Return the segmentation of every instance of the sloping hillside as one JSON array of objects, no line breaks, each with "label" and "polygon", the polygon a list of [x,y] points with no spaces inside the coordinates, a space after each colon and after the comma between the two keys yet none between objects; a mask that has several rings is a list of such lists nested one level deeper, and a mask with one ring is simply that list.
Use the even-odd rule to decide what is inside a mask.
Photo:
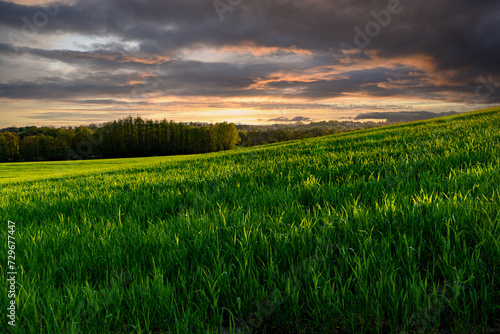
[{"label": "sloping hillside", "polygon": [[[442,330],[452,333],[482,332],[500,327],[500,107],[461,115],[313,139],[196,156],[52,163],[1,164],[0,214],[7,240],[7,220],[15,222],[15,263],[17,267],[17,330],[21,333],[47,332],[90,333],[143,333],[226,332],[307,333],[438,332]],[[7,264],[7,241],[2,243],[1,264]],[[10,303],[7,292],[1,294],[2,306]],[[8,277],[5,267],[0,276],[5,281]]]}]

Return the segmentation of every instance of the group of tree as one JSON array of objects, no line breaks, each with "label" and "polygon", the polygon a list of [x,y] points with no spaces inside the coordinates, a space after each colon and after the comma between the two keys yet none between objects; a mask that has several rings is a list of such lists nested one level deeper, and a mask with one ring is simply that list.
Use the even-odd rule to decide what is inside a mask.
[{"label": "group of tree", "polygon": [[8,128],[0,131],[0,162],[25,161],[42,161],[88,159],[135,157],[161,155],[195,154],[234,149],[242,141],[235,125],[231,123],[204,124],[194,123],[187,124],[164,120],[160,121],[145,120],[139,117],[135,118],[130,117],[98,125],[58,128],[33,126],[21,128]]},{"label": "group of tree", "polygon": [[0,130],[0,162],[27,161],[43,161],[134,157],[164,155],[198,154],[233,149],[239,144],[243,146],[251,146],[330,135],[338,133],[388,125],[383,123],[348,121],[325,121],[306,124],[276,124],[263,126],[247,125],[236,125],[228,122],[214,124],[200,123],[178,123],[166,120],[156,121],[129,117],[99,125],[59,128],[30,126],[21,128],[13,127]]},{"label": "group of tree", "polygon": [[242,146],[252,146],[294,140],[330,135],[344,132],[364,129],[388,125],[388,123],[362,122],[351,121],[323,121],[319,122],[312,122],[308,124],[301,124],[287,125],[277,124],[262,126],[239,125],[238,128],[242,142]]}]

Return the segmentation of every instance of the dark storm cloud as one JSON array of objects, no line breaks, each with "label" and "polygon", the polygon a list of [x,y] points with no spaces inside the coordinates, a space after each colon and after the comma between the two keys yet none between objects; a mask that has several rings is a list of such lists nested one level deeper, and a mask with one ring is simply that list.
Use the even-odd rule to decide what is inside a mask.
[{"label": "dark storm cloud", "polygon": [[[25,99],[39,99],[43,100],[58,99],[94,97],[104,97],[115,96],[127,98],[146,98],[148,94],[160,93],[165,95],[192,96],[250,96],[256,92],[250,89],[246,89],[253,81],[250,76],[252,72],[266,73],[257,67],[239,68],[230,64],[191,62],[176,61],[159,68],[153,66],[149,68],[152,72],[148,78],[132,74],[104,73],[98,69],[78,74],[78,78],[74,77],[67,78],[51,77],[40,78],[36,81],[8,83],[0,83],[0,98]],[[127,82],[134,80],[143,80],[142,83],[131,84]],[[122,64],[122,69],[127,66]]]},{"label": "dark storm cloud", "polygon": [[[48,77],[45,81],[39,82],[23,82],[11,84],[0,84],[0,98],[25,99],[54,100],[64,100],[69,96],[74,98],[92,96],[101,96],[105,97],[110,95],[130,94],[131,87],[125,87],[91,81],[73,81],[68,83],[62,82],[51,82]],[[52,80],[57,81],[57,78]]]},{"label": "dark storm cloud", "polygon": [[48,50],[25,47],[14,47],[8,44],[0,43],[0,55],[23,55],[25,54],[41,58],[63,62],[74,65],[80,64],[83,65],[90,65],[96,68],[106,68],[107,70],[118,69],[122,69],[126,67],[137,70],[146,70],[151,69],[152,65],[165,63],[167,60],[149,57],[143,54],[139,54],[134,58],[130,52],[115,49],[111,50],[99,49],[87,52],[67,50]]},{"label": "dark storm cloud", "polygon": [[[198,0],[140,1],[136,0],[81,0],[72,5],[57,3],[29,6],[0,1],[0,24],[10,28],[6,43],[0,45],[0,54],[5,57],[24,54],[80,66],[89,76],[72,80],[59,78],[51,82],[9,82],[0,85],[0,97],[21,98],[87,98],[123,95],[142,88],[125,83],[129,80],[120,71],[124,69],[140,72],[154,72],[156,84],[150,84],[143,91],[186,96],[250,96],[254,95],[310,98],[332,98],[354,93],[375,97],[398,96],[462,102],[464,95],[474,95],[479,76],[500,73],[500,2],[496,0],[440,0],[401,1],[397,6],[399,13],[390,15],[390,21],[361,48],[356,47],[357,27],[366,35],[367,23],[383,20],[390,1],[370,0],[306,0],[302,1],[286,0],[273,1],[261,0],[244,1],[232,11],[226,11],[222,22],[211,1]],[[312,56],[301,64],[251,61],[241,64],[218,62],[188,61],[179,56],[183,49],[200,45],[217,47],[236,47],[240,46],[294,48],[311,51]],[[275,72],[325,65],[343,65],[346,59],[340,49],[341,43],[351,44],[359,52],[350,56],[354,64],[362,64],[376,55],[381,58],[379,67],[347,71],[342,78],[309,80],[291,79],[271,81],[258,91],[252,86],[260,80],[272,78]],[[17,41],[24,41],[62,33],[96,37],[111,36],[124,43],[133,42],[138,46],[130,49],[117,42],[90,46],[94,51],[44,50],[15,45]],[[429,63],[422,67],[385,67],[384,60],[425,56]],[[445,73],[453,84],[432,82],[428,76]],[[500,101],[498,84],[492,85],[496,88],[487,99],[488,104]],[[101,83],[90,78],[104,68],[110,71]],[[48,22],[39,22],[44,12]],[[274,51],[277,57],[282,57],[284,51]],[[405,79],[405,84],[387,85]],[[157,73],[151,62],[160,65]],[[30,33],[22,35],[23,28]]]},{"label": "dark storm cloud", "polygon": [[356,120],[371,119],[384,119],[390,122],[407,122],[412,121],[425,120],[429,119],[457,114],[454,110],[449,112],[435,113],[427,111],[402,111],[400,112],[378,112],[362,113],[355,117]]},{"label": "dark storm cloud", "polygon": [[[271,46],[297,46],[307,49],[336,50],[342,41],[354,45],[355,25],[364,30],[367,23],[375,20],[371,13],[387,10],[388,1],[345,0],[338,2],[326,0],[303,1],[283,0],[278,1],[256,0],[244,2],[240,11],[226,12],[224,22],[220,21],[212,1],[198,0],[141,1],[135,0],[112,0],[102,1],[82,0],[73,5],[58,5],[58,12],[43,29],[48,31],[71,32],[86,34],[115,34],[127,40],[138,40],[148,52],[163,50],[199,43],[218,45],[232,45],[244,42],[253,42],[258,45]],[[391,15],[390,24],[382,28],[379,35],[371,39],[368,48],[382,51],[386,55],[404,55],[422,53],[433,55],[438,63],[445,68],[454,68],[473,65],[480,67],[491,65],[497,68],[500,49],[500,5],[497,0],[445,0],[437,1],[423,0],[410,2],[402,0],[400,5],[401,13]],[[39,6],[26,6],[0,1],[0,22],[15,28],[22,26],[24,17],[32,21],[33,16],[45,7]]]}]

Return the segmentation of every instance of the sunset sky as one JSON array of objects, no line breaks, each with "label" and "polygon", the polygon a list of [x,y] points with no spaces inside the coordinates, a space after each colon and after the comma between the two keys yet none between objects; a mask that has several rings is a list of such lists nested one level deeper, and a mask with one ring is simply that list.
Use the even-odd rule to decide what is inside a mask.
[{"label": "sunset sky", "polygon": [[362,113],[415,111],[462,112],[500,104],[500,0],[389,0],[134,0],[63,0],[56,2],[14,0],[0,2],[0,126],[52,125],[57,126],[101,123],[130,115],[156,119],[213,122],[224,120],[249,124],[350,119]]}]

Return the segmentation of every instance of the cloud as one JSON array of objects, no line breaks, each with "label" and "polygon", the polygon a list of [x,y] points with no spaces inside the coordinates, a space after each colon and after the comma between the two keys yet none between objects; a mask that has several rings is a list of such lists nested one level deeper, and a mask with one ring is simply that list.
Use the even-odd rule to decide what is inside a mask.
[{"label": "cloud", "polygon": [[[500,104],[500,5],[499,0],[482,0],[400,1],[400,12],[391,15],[388,24],[377,23],[387,8],[387,1],[363,0],[282,0],[276,1],[260,0],[244,1],[220,18],[211,1],[201,0],[140,1],[134,0],[78,0],[53,2],[19,1],[0,1],[0,100],[40,100],[44,103],[73,101],[75,107],[87,104],[119,105],[127,102],[151,106],[151,99],[166,98],[177,100],[213,98],[218,105],[224,104],[234,109],[250,108],[259,110],[268,104],[269,110],[303,108],[310,104],[310,111],[321,110],[326,113],[336,110],[345,110],[346,106],[328,107],[337,104],[368,103],[373,111],[387,105],[403,105],[407,101],[421,101],[421,107],[434,103],[437,111],[444,104],[462,104],[482,96],[477,102],[483,104]],[[39,72],[26,68],[14,71],[15,64],[38,66]],[[352,45],[355,49],[347,55],[341,50],[342,43]],[[492,80],[486,87],[481,78],[488,78],[491,73]],[[355,46],[361,37],[366,42],[364,47]],[[376,33],[365,31],[378,24]],[[268,101],[260,104],[251,100]]]},{"label": "cloud", "polygon": [[291,118],[284,117],[282,116],[283,117],[272,118],[274,119],[269,119],[269,122],[291,123],[296,123],[309,122],[313,121],[311,118],[303,116],[298,116]]},{"label": "cloud", "polygon": [[[234,11],[225,13],[225,20],[221,22],[211,2],[202,0],[178,0],[147,2],[131,0],[81,0],[73,4],[58,4],[58,14],[48,22],[41,33],[70,32],[94,36],[101,35],[115,35],[126,41],[137,41],[140,45],[140,50],[152,54],[160,54],[200,44],[221,47],[241,45],[254,45],[258,47],[298,48],[312,52],[333,50],[336,54],[340,54],[339,46],[343,42],[353,45],[356,34],[355,27],[365,30],[366,24],[375,20],[371,13],[386,10],[387,4],[375,1],[346,0],[334,3],[328,0],[300,1],[287,0],[279,1],[256,0],[243,4],[239,15]],[[436,70],[449,69],[462,69],[470,66],[472,70],[494,71],[500,67],[497,60],[500,54],[500,27],[499,23],[500,5],[497,0],[482,0],[480,4],[466,0],[443,0],[438,2],[421,1],[417,2],[401,2],[402,13],[392,16],[389,25],[380,30],[380,34],[372,38],[366,49],[378,51],[382,57],[427,54],[436,62]],[[11,27],[22,28],[24,18],[33,18],[36,13],[45,11],[43,6],[27,6],[0,1],[0,23]]]}]

